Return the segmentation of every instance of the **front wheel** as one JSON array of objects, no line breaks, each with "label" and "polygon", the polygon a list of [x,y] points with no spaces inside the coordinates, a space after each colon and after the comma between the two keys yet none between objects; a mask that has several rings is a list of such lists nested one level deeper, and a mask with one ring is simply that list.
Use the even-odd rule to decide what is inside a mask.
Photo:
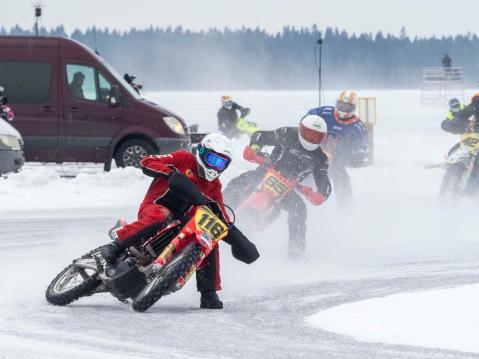
[{"label": "front wheel", "polygon": [[[48,302],[55,305],[62,306],[72,303],[81,297],[92,294],[97,287],[102,283],[97,277],[97,272],[89,269],[81,268],[72,263],[57,275],[52,281],[48,287],[45,294]],[[92,256],[99,251],[101,247],[99,247],[82,256],[81,259],[87,259],[91,258],[92,264],[95,265],[95,261]]]},{"label": "front wheel", "polygon": [[140,166],[140,162],[145,156],[150,155],[156,153],[152,145],[146,141],[141,139],[132,139],[128,140],[119,146],[115,153],[115,162],[118,167],[122,167],[133,166],[139,168]]},{"label": "front wheel", "polygon": [[189,272],[191,268],[198,260],[203,252],[201,246],[197,243],[191,243],[179,254],[171,259],[160,271],[157,275],[150,279],[148,283],[136,297],[132,305],[133,309],[138,312],[144,312],[163,296],[172,292],[180,277],[185,277]]}]

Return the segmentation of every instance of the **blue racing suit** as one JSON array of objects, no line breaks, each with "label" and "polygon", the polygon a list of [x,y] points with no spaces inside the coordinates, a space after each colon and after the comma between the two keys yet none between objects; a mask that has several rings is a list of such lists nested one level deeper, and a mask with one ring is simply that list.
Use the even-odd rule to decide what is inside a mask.
[{"label": "blue racing suit", "polygon": [[352,191],[350,178],[345,167],[360,167],[364,165],[368,157],[369,149],[369,144],[367,130],[364,124],[358,117],[354,115],[350,118],[346,119],[339,118],[333,106],[324,106],[309,110],[306,115],[317,115],[324,119],[327,125],[328,135],[321,146],[330,156],[331,164],[330,171],[333,182],[333,186],[340,205],[346,204],[350,202],[352,195]]}]

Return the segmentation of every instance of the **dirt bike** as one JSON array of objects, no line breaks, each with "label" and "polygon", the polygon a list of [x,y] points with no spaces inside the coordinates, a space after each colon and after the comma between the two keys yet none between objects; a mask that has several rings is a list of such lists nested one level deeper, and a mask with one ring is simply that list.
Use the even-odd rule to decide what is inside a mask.
[{"label": "dirt bike", "polygon": [[242,136],[240,135],[245,134],[251,137],[253,133],[257,132],[259,129],[256,123],[251,121],[248,121],[244,118],[242,117],[238,118],[238,119],[236,123],[236,127],[239,132],[239,133],[237,137]]},{"label": "dirt bike", "polygon": [[123,302],[132,302],[132,306],[135,311],[144,312],[162,297],[180,290],[220,240],[227,236],[231,224],[227,224],[213,212],[212,204],[217,203],[208,200],[185,176],[169,176],[169,190],[188,199],[193,207],[187,217],[174,220],[138,246],[131,246],[119,259],[119,263],[110,269],[100,254],[101,246],[75,260],[55,277],[46,290],[46,300],[55,305],[66,305],[82,297],[102,292],[108,292]]},{"label": "dirt bike", "polygon": [[252,192],[238,207],[236,211],[238,217],[245,221],[251,229],[252,226],[257,232],[264,228],[276,218],[280,211],[279,203],[290,193],[296,190],[305,195],[310,202],[315,205],[319,205],[323,202],[311,197],[315,194],[311,188],[300,184],[297,178],[290,179],[285,176],[278,170],[274,166],[269,160],[266,155],[260,155],[252,151],[249,147],[245,147],[244,158],[251,162],[266,166],[266,170],[260,182]]},{"label": "dirt bike", "polygon": [[443,200],[456,200],[468,190],[471,173],[474,167],[475,161],[479,151],[479,133],[464,133],[461,137],[459,143],[457,144],[451,149],[446,157],[446,161],[440,166],[446,169],[446,172],[443,177],[440,188],[440,195]]}]

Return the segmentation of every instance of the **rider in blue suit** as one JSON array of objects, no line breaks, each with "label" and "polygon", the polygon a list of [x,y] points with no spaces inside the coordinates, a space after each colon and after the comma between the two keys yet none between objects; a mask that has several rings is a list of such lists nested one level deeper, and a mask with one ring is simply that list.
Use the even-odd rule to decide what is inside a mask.
[{"label": "rider in blue suit", "polygon": [[336,106],[323,106],[311,110],[305,115],[317,115],[321,117],[326,121],[328,129],[328,138],[323,142],[322,147],[330,156],[331,165],[330,171],[333,182],[333,186],[340,205],[347,205],[350,201],[352,196],[351,179],[345,168],[350,167],[358,168],[366,165],[368,160],[369,146],[367,130],[363,122],[355,115],[357,103],[357,94],[351,91],[343,91],[339,96],[336,102]]}]

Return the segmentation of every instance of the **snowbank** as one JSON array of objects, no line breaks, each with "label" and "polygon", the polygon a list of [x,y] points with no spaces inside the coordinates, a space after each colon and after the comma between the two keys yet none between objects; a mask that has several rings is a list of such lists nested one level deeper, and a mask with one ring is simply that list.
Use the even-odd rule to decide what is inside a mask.
[{"label": "snowbank", "polygon": [[37,210],[81,208],[108,208],[120,206],[137,206],[143,197],[147,188],[151,180],[144,176],[140,170],[132,168],[114,169],[107,173],[100,171],[96,173],[81,173],[81,168],[79,174],[75,178],[71,179],[61,177],[55,168],[37,166],[24,168],[21,172],[12,174],[5,179],[0,178],[0,211]]},{"label": "snowbank", "polygon": [[313,315],[306,318],[306,323],[317,328],[350,336],[362,341],[410,345],[479,353],[479,343],[477,335],[479,328],[479,285],[472,285],[456,288],[406,294],[399,294],[342,305]]}]

